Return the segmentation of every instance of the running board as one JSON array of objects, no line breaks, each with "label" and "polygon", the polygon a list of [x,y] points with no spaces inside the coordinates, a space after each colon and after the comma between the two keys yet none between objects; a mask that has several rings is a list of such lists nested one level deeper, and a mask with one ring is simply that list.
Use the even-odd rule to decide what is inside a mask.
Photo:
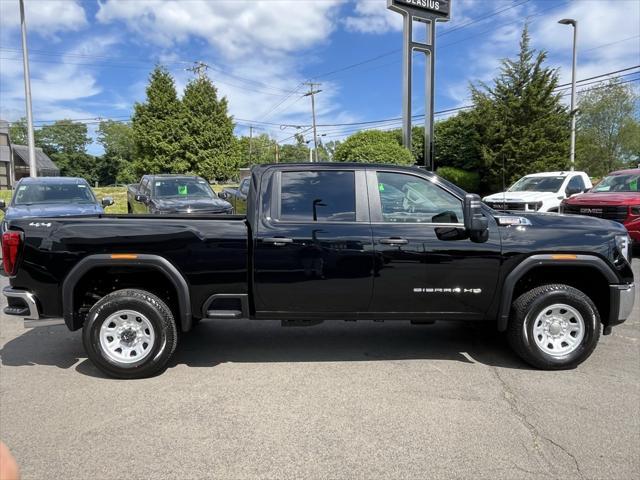
[{"label": "running board", "polygon": [[248,296],[247,294],[213,294],[204,302],[202,310],[202,318],[213,319],[236,319],[249,318],[250,314]]},{"label": "running board", "polygon": [[208,310],[206,318],[211,319],[235,319],[243,317],[242,311],[236,310]]}]

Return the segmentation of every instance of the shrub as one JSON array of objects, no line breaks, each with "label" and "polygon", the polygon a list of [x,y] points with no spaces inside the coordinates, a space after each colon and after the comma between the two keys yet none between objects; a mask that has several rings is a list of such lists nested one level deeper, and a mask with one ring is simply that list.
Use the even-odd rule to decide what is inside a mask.
[{"label": "shrub", "polygon": [[414,163],[413,155],[399,144],[395,135],[391,132],[372,130],[355,133],[337,147],[334,156],[334,161],[349,162],[374,163],[382,163],[404,165],[410,165]]},{"label": "shrub", "polygon": [[436,172],[438,175],[453,183],[467,192],[473,193],[477,192],[480,184],[480,175],[476,172],[471,172],[453,167],[439,167]]}]

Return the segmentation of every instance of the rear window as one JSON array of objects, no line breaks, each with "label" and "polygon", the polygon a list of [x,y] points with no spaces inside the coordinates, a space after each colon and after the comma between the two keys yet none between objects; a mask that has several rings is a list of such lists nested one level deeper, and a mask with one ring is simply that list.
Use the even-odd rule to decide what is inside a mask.
[{"label": "rear window", "polygon": [[355,176],[354,171],[321,171],[317,172],[303,171],[284,171],[281,177],[281,191],[280,220],[296,222],[329,222],[356,221]]}]

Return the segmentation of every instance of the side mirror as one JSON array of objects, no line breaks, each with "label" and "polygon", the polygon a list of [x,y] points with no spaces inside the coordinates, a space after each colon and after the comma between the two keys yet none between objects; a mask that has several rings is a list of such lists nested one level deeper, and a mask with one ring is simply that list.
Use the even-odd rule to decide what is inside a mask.
[{"label": "side mirror", "polygon": [[135,196],[135,200],[138,202],[143,203],[147,203],[148,201],[148,196],[146,195],[140,194],[136,194]]},{"label": "side mirror", "polygon": [[6,208],[6,204],[5,200],[1,199],[0,200],[0,210],[4,211]]},{"label": "side mirror", "polygon": [[483,215],[481,205],[481,199],[479,195],[475,194],[466,194],[464,200],[464,226],[472,239],[478,239],[475,241],[483,241],[482,238],[486,236],[488,232],[488,219]]},{"label": "side mirror", "polygon": [[567,197],[569,197],[575,194],[582,193],[583,191],[582,189],[573,187],[574,188],[567,187],[565,191]]},{"label": "side mirror", "polygon": [[104,197],[103,199],[102,197],[101,203],[103,207],[108,207],[113,205],[114,203],[114,201],[112,197]]},{"label": "side mirror", "polygon": [[227,194],[226,192],[222,191],[217,194],[217,196],[221,199],[226,200],[228,195]]}]

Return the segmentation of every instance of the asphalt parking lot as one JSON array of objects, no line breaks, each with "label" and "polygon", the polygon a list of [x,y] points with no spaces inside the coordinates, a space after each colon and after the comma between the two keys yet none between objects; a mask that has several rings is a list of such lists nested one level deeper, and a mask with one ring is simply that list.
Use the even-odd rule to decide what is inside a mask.
[{"label": "asphalt parking lot", "polygon": [[[407,323],[330,322],[312,328],[282,327],[276,322],[206,322],[183,338],[171,367],[162,375],[147,380],[121,381],[104,378],[85,358],[79,334],[60,326],[25,330],[20,319],[0,317],[0,435],[16,456],[25,479],[250,478],[568,478],[640,479],[640,301],[631,318],[602,340],[592,357],[575,371],[545,372],[530,369],[510,352],[504,341],[489,325],[447,324],[412,326]],[[636,278],[640,278],[640,260],[633,261]]]}]

